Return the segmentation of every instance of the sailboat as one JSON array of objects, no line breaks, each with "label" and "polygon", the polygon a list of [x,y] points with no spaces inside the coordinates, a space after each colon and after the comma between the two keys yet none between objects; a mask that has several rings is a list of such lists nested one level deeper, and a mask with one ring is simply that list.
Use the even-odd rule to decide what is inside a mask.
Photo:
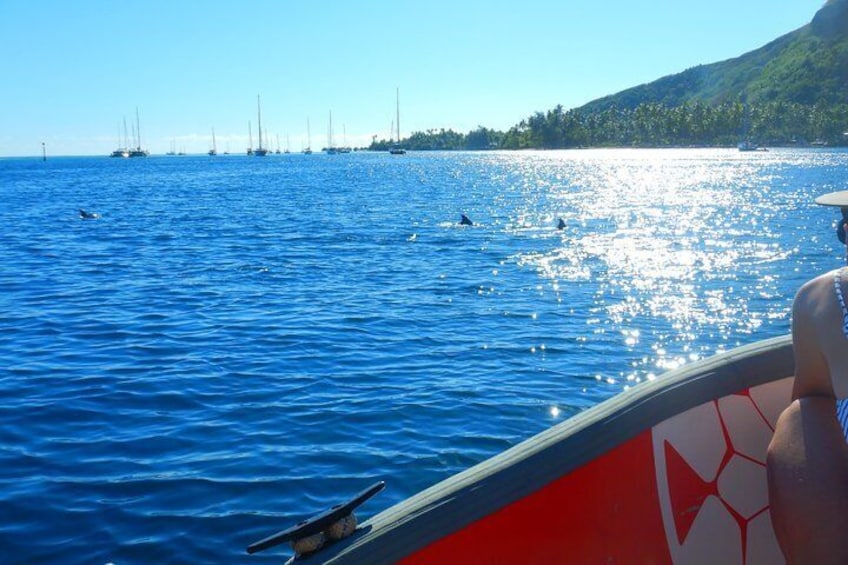
[{"label": "sailboat", "polygon": [[390,149],[390,154],[395,155],[402,155],[406,153],[406,151],[400,144],[400,136],[399,103],[399,88],[396,91],[396,111],[397,117],[396,121],[397,125],[397,141]]},{"label": "sailboat", "polygon": [[252,145],[252,136],[251,123],[252,122],[248,121],[249,137],[249,145],[246,152],[248,156],[253,156],[254,152]]},{"label": "sailboat", "polygon": [[347,143],[346,132],[346,127],[343,123],[343,143],[342,147],[339,148],[339,152],[342,153],[349,153],[351,152],[351,148],[349,147]]},{"label": "sailboat", "polygon": [[257,94],[257,101],[258,123],[258,148],[254,150],[254,156],[266,156],[269,151],[262,146],[262,137],[261,114],[260,98]]},{"label": "sailboat", "polygon": [[737,146],[738,151],[743,152],[763,151],[767,151],[766,147],[761,147],[751,140],[750,136],[751,122],[749,111],[747,106],[744,106],[743,125],[743,135]]},{"label": "sailboat", "polygon": [[738,151],[743,152],[758,151],[763,150],[759,147],[749,139],[746,138],[739,142],[737,146]]},{"label": "sailboat", "polygon": [[340,151],[334,146],[333,135],[332,117],[332,113],[330,110],[329,115],[328,140],[328,144],[326,150],[326,154],[336,154]]},{"label": "sailboat", "polygon": [[213,144],[212,148],[208,151],[208,155],[213,156],[217,156],[217,152],[215,134],[214,128],[212,128],[212,138]]},{"label": "sailboat", "polygon": [[123,145],[121,147],[120,129],[119,132],[119,148],[113,151],[109,156],[112,157],[129,158],[129,151],[127,148],[128,143],[127,140],[127,133],[126,122],[125,118],[123,123],[124,129]]},{"label": "sailboat", "polygon": [[149,156],[149,152],[141,148],[141,144],[140,125],[138,109],[136,107],[136,119],[137,117],[136,132],[137,136],[136,143],[136,148],[129,150],[129,157],[145,157]]},{"label": "sailboat", "polygon": [[311,145],[311,138],[310,123],[308,117],[307,120],[307,147],[301,152],[304,154],[312,154]]}]

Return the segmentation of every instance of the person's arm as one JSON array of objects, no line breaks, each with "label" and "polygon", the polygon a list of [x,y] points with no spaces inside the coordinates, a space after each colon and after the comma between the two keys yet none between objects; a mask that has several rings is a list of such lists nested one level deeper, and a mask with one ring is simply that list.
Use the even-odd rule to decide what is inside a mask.
[{"label": "person's arm", "polygon": [[804,284],[794,298],[792,313],[792,333],[795,362],[795,378],[793,390],[793,399],[809,396],[821,396],[833,398],[834,394],[826,359],[819,346],[817,322],[820,301],[829,297],[821,295],[830,290],[828,281],[820,277]]},{"label": "person's arm", "polygon": [[771,520],[778,541],[788,563],[848,564],[848,447],[835,414],[835,400],[826,359],[820,348],[816,324],[822,324],[821,300],[827,300],[826,280],[821,278],[804,285],[796,297],[793,307],[792,328],[796,367],[794,401],[780,416],[768,449],[767,466]]}]

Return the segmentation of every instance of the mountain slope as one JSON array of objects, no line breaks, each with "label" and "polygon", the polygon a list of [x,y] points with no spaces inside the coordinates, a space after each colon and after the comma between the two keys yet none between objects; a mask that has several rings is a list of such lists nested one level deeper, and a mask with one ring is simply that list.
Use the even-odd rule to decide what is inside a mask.
[{"label": "mountain slope", "polygon": [[810,23],[769,43],[762,47],[736,58],[716,63],[694,67],[682,72],[593,101],[578,110],[588,112],[601,111],[608,108],[633,109],[644,103],[656,103],[672,107],[695,101],[714,105],[732,101],[743,101],[748,103],[789,102],[807,105],[820,104],[831,105],[848,103],[848,0],[830,0],[816,14]]}]

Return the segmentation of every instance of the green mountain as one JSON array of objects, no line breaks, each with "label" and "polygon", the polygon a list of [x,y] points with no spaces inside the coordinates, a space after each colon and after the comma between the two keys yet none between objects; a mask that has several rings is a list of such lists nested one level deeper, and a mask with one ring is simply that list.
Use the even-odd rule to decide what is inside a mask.
[{"label": "green mountain", "polygon": [[508,149],[553,149],[579,147],[606,147],[734,146],[741,140],[768,146],[815,144],[848,146],[848,0],[828,0],[808,24],[740,57],[697,67],[593,101],[579,108],[566,110],[560,105],[545,112],[536,112],[505,132],[496,132],[482,127],[466,136],[450,131],[416,133],[403,143],[416,149],[481,149],[493,147]]},{"label": "green mountain", "polygon": [[667,107],[674,107],[700,102],[711,106],[740,101],[748,104],[789,103],[811,106],[818,104],[831,106],[848,103],[848,0],[829,0],[808,24],[740,57],[712,64],[696,66],[685,71],[593,101],[580,108],[581,112],[596,113],[612,107],[632,110],[643,104],[660,104]]},{"label": "green mountain", "polygon": [[734,146],[741,140],[763,145],[848,144],[848,0],[828,0],[809,24],[740,57],[697,67],[593,101],[579,108],[564,110],[562,106],[543,112],[536,112],[506,132],[499,141],[499,147],[512,149],[535,148],[549,149],[598,146],[668,147],[673,146]]}]

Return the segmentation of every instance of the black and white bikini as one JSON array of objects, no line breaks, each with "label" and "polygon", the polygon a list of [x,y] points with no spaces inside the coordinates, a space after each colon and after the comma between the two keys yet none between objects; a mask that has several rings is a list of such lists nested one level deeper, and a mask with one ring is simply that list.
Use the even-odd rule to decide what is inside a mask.
[{"label": "black and white bikini", "polygon": [[842,330],[847,340],[848,338],[848,308],[846,308],[846,303],[843,295],[841,279],[842,279],[842,273],[846,267],[842,267],[834,272],[833,278],[835,293],[843,315],[843,321]]},{"label": "black and white bikini", "polygon": [[[834,272],[833,281],[835,293],[842,312],[842,328],[843,334],[848,340],[848,310],[842,289],[842,274],[845,268],[840,268]],[[848,397],[837,401],[837,417],[847,438],[848,438]]]}]

